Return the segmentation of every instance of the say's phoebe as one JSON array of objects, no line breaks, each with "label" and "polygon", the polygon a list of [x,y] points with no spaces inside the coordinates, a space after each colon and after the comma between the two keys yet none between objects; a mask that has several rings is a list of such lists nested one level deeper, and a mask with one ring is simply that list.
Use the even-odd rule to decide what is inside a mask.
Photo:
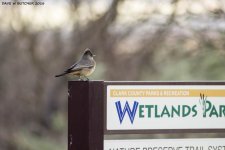
[{"label": "say's phoebe", "polygon": [[57,77],[58,77],[66,75],[76,76],[80,79],[82,80],[81,78],[82,76],[86,78],[88,80],[90,80],[86,77],[90,75],[94,72],[96,65],[96,63],[94,59],[92,58],[96,55],[93,55],[91,51],[89,50],[91,49],[86,49],[84,53],[80,59],[79,61],[78,61],[62,73],[58,75],[54,76]]}]

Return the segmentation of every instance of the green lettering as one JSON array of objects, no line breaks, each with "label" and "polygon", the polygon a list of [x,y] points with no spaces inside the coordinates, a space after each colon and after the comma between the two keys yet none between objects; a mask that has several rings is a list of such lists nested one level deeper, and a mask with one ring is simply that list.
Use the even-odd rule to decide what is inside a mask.
[{"label": "green lettering", "polygon": [[176,109],[173,105],[172,108],[171,117],[174,117],[174,113],[175,114],[180,117],[180,105],[178,105]]},{"label": "green lettering", "polygon": [[158,113],[158,106],[157,105],[153,105],[155,106],[155,116],[156,118],[160,118],[160,115]]},{"label": "green lettering", "polygon": [[207,112],[210,111],[210,110],[212,106],[211,102],[210,101],[206,101],[205,113],[204,111],[203,116],[204,117],[206,117]]},{"label": "green lettering", "polygon": [[143,111],[144,105],[139,105],[139,117],[142,118],[144,117],[144,113],[143,115],[144,109]]},{"label": "green lettering", "polygon": [[214,105],[213,106],[210,112],[209,117],[212,117],[214,114],[217,118],[218,116],[218,114],[216,109]]},{"label": "green lettering", "polygon": [[189,115],[191,111],[191,108],[187,105],[183,105],[182,108],[182,112],[183,110],[182,115],[184,117],[185,117]]},{"label": "green lettering", "polygon": [[192,112],[195,113],[191,116],[194,117],[198,114],[197,113],[196,107],[198,106],[194,105],[192,108]]},{"label": "green lettering", "polygon": [[225,105],[220,105],[220,117],[225,117]]},{"label": "green lettering", "polygon": [[167,115],[167,117],[170,117],[169,111],[168,110],[166,106],[167,105],[165,105],[161,114],[161,117],[164,117],[162,116]]},{"label": "green lettering", "polygon": [[147,108],[148,116],[149,119],[151,116],[151,109],[155,106],[153,105],[145,105],[145,108]]}]

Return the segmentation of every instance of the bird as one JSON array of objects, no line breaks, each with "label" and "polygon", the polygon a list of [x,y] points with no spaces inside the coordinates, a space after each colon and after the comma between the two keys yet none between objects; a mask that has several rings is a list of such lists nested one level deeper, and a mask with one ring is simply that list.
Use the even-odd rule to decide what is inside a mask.
[{"label": "bird", "polygon": [[58,77],[66,75],[72,76],[79,77],[79,80],[85,81],[80,77],[85,77],[87,81],[89,80],[87,76],[90,76],[94,71],[96,67],[96,63],[94,59],[94,55],[89,48],[86,48],[81,58],[75,63],[67,69],[62,73],[54,76],[57,77]]}]

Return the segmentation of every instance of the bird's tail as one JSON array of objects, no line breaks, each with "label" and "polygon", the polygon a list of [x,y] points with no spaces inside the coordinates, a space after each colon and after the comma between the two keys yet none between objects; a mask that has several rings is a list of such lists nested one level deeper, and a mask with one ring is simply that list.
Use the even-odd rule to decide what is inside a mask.
[{"label": "bird's tail", "polygon": [[65,76],[63,75],[67,74],[67,72],[63,72],[65,73],[62,73],[54,76],[56,77]]}]

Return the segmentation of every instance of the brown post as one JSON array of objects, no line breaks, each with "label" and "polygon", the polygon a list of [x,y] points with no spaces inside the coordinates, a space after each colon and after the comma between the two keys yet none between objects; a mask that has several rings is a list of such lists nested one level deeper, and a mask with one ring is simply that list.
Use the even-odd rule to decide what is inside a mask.
[{"label": "brown post", "polygon": [[104,109],[104,81],[69,81],[68,84],[68,101],[69,99],[68,106],[68,150],[103,150],[103,143],[104,137],[103,133],[104,127],[103,128],[104,122],[104,113],[103,115]]}]

